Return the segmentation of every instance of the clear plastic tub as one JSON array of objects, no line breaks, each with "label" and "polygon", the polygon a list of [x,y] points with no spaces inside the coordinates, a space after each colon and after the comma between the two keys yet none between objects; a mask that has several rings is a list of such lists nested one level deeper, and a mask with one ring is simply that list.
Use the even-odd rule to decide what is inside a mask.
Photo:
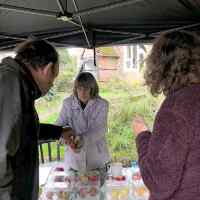
[{"label": "clear plastic tub", "polygon": [[82,199],[89,200],[96,200],[100,199],[100,175],[98,171],[94,170],[87,172],[74,172],[76,173],[71,172],[71,173],[68,177],[73,186],[73,190],[75,193],[75,198],[73,199],[80,200],[84,200]]},{"label": "clear plastic tub", "polygon": [[96,200],[100,199],[100,188],[97,186],[88,185],[84,186],[85,185],[77,187],[77,196],[76,200],[84,200],[82,199],[89,200]]},{"label": "clear plastic tub", "polygon": [[67,175],[66,174],[61,167],[57,167],[53,169],[52,170],[48,178],[48,180],[44,188],[40,199],[45,200],[69,200],[70,198],[70,194],[72,190],[71,191],[71,186],[70,182],[66,179]]},{"label": "clear plastic tub", "polygon": [[110,179],[105,182],[105,186],[106,200],[128,200],[130,195],[130,188],[128,182],[125,180],[116,180]]},{"label": "clear plastic tub", "polygon": [[133,188],[132,192],[133,191],[132,193],[135,199],[136,200],[148,200],[149,198],[149,192],[145,185],[141,185],[140,187],[134,188],[133,186],[132,190]]},{"label": "clear plastic tub", "polygon": [[134,197],[135,200],[148,200],[149,198],[149,192],[143,181],[142,177],[140,173],[141,172],[136,172],[138,173],[134,173],[132,177],[132,186],[131,188],[132,192],[131,192],[133,197]]},{"label": "clear plastic tub", "polygon": [[101,191],[100,190],[100,174],[98,171],[94,170],[87,172],[83,173],[83,172],[68,171],[67,173],[61,168],[56,167],[58,168],[52,169],[52,170],[48,178],[48,180],[44,188],[41,198],[43,200],[73,200],[99,200],[100,198]]},{"label": "clear plastic tub", "polygon": [[53,184],[54,185],[49,185],[45,187],[41,197],[42,200],[69,200],[70,198],[70,192],[72,192],[68,189],[63,187],[61,187],[57,185],[57,186]]}]

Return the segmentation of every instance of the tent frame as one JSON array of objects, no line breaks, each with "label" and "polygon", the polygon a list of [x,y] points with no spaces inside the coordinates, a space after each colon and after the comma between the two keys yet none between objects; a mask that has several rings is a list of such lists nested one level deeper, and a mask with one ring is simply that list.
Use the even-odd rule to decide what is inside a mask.
[{"label": "tent frame", "polygon": [[[119,30],[115,29],[110,29],[98,27],[93,27],[89,28],[84,25],[82,17],[86,15],[95,14],[106,10],[110,10],[121,7],[145,1],[146,0],[121,0],[111,3],[94,7],[87,9],[79,10],[76,0],[72,0],[74,6],[75,12],[73,13],[68,12],[67,4],[67,0],[66,1],[66,7],[63,6],[61,0],[56,0],[59,8],[59,12],[56,12],[48,10],[44,10],[28,8],[17,6],[10,5],[6,4],[0,4],[0,9],[5,10],[9,10],[9,11],[26,13],[35,15],[39,15],[56,18],[58,20],[62,20],[74,26],[74,30],[70,31],[62,30],[58,32],[58,30],[50,30],[49,32],[45,31],[35,32],[30,33],[38,38],[43,39],[55,39],[64,37],[69,36],[74,36],[81,33],[84,37],[85,42],[88,48],[92,48],[102,46],[115,45],[123,43],[127,43],[130,41],[136,41],[139,39],[141,41],[148,37],[153,38],[162,32],[167,31],[172,31],[185,29],[192,28],[200,26],[200,23],[195,23],[188,25],[184,25],[177,23],[176,28],[167,29],[158,32],[154,32],[149,34],[143,34],[126,31]],[[95,42],[95,33],[109,33],[116,34],[124,36],[128,36],[126,38],[113,42],[105,41],[100,44],[96,45]],[[27,39],[27,34],[25,33],[20,35],[0,34],[0,38],[11,39],[13,40],[1,44],[0,50],[8,48],[15,46],[12,41],[14,40],[17,42]],[[65,46],[60,42],[54,43],[58,46]]]}]

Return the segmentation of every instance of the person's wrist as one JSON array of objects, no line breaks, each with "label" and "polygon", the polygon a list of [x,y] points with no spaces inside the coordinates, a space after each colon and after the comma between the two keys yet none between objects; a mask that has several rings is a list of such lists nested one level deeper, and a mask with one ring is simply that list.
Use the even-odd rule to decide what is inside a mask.
[{"label": "person's wrist", "polygon": [[73,129],[69,126],[63,126],[63,128],[62,126],[63,132],[67,131],[65,132],[70,131]]},{"label": "person's wrist", "polygon": [[150,130],[146,127],[144,128],[143,128],[139,130],[136,132],[135,133],[136,136],[139,135],[144,132],[148,131]]}]

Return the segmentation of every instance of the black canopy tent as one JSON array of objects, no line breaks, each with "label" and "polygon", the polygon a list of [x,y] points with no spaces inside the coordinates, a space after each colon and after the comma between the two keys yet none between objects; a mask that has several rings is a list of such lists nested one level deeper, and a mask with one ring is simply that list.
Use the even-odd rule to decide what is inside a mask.
[{"label": "black canopy tent", "polygon": [[179,29],[183,29],[200,32],[200,0],[112,0],[27,0],[0,0],[0,50],[12,48],[18,43],[29,37],[35,37],[45,39],[59,47],[74,46],[88,48],[103,46],[141,42],[149,42],[161,32],[168,30],[172,31]]}]

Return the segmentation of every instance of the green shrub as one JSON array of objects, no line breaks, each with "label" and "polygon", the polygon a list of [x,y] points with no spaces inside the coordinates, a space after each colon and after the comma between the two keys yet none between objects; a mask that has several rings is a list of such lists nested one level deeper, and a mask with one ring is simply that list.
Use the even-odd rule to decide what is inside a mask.
[{"label": "green shrub", "polygon": [[[135,137],[131,130],[131,126],[132,118],[137,115],[140,115],[144,117],[150,128],[152,127],[153,121],[157,110],[159,106],[162,101],[162,97],[156,98],[151,96],[145,87],[141,83],[137,81],[127,85],[126,81],[122,81],[115,79],[105,84],[99,83],[100,87],[100,95],[108,100],[110,104],[108,122],[108,132],[106,136],[113,161],[120,161],[124,159],[133,160],[137,159],[137,154],[135,142]],[[72,71],[68,70],[62,70],[60,76],[62,80],[58,80],[55,86],[56,88],[56,92],[54,97],[51,102],[48,102],[43,98],[38,105],[39,115],[40,113],[40,118],[43,122],[54,123],[57,118],[63,98],[67,95],[67,93],[72,88],[64,86],[70,86],[66,85],[73,82],[73,78],[75,73],[72,68]],[[66,77],[71,77],[71,79],[67,79]]]},{"label": "green shrub", "polygon": [[156,111],[161,100],[162,99],[152,97],[148,92],[145,87],[140,84],[142,83],[136,82],[130,85],[125,82],[126,81],[121,81],[116,79],[106,84],[101,85],[100,91],[102,91],[102,95],[110,101],[109,117],[108,124],[109,130],[108,128],[107,140],[109,145],[113,160],[119,161],[125,158],[130,160],[137,159],[137,155],[135,141],[135,137],[132,132],[131,127],[132,118],[137,115],[143,116],[150,127],[152,126]]}]

